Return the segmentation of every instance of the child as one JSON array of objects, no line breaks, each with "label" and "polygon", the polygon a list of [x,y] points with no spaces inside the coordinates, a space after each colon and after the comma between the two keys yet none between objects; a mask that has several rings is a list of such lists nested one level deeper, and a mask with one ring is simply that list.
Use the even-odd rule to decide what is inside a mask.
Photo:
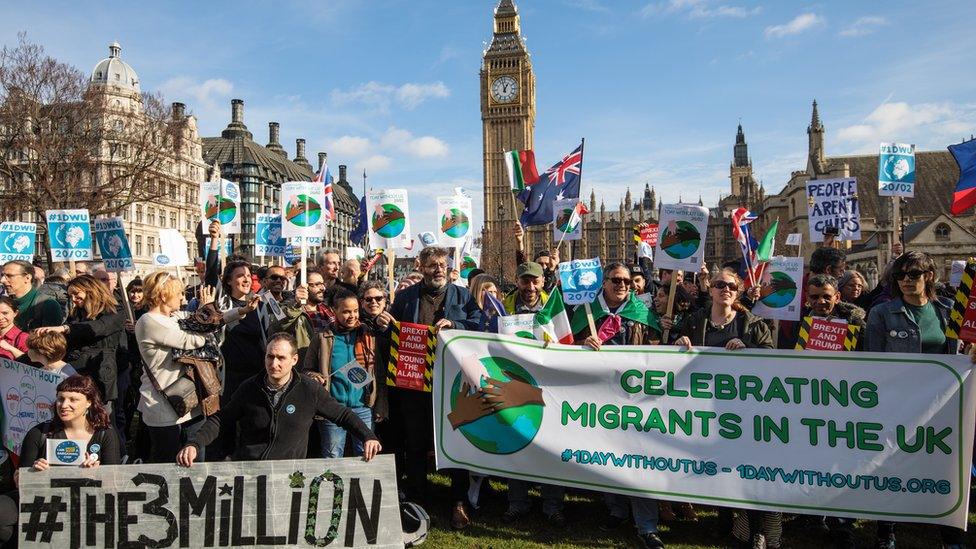
[{"label": "child", "polygon": [[38,364],[45,370],[68,376],[76,375],[77,373],[74,367],[63,361],[67,347],[67,343],[63,334],[57,332],[33,330],[27,340],[28,349],[27,354],[31,361]]}]

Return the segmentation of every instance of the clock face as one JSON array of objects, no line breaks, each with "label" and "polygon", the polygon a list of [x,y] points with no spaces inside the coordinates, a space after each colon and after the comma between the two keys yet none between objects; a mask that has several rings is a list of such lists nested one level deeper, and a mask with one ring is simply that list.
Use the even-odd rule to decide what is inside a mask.
[{"label": "clock face", "polygon": [[494,80],[491,85],[491,93],[494,100],[500,103],[505,103],[513,101],[517,97],[518,91],[518,85],[514,78],[510,76],[503,76]]}]

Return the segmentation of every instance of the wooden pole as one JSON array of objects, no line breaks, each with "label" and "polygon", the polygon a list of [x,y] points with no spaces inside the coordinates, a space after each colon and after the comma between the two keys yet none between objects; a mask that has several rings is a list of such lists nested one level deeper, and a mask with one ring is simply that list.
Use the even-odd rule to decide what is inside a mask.
[{"label": "wooden pole", "polygon": [[[301,254],[300,271],[301,277],[299,281],[299,286],[307,284],[307,276],[307,240],[303,235],[301,243]],[[305,305],[305,300],[300,300],[300,305]]]},{"label": "wooden pole", "polygon": [[127,292],[123,283],[121,272],[116,272],[117,287],[120,288],[123,298],[123,302],[125,306],[127,317],[130,322],[134,322],[134,316],[131,303],[128,296]]},{"label": "wooden pole", "polygon": [[73,259],[69,259],[69,272],[70,278],[74,278],[76,275],[76,261]]},{"label": "wooden pole", "polygon": [[[666,311],[666,316],[672,317],[672,316],[677,285],[676,281],[677,277],[683,272],[678,270],[672,270],[667,306]],[[662,337],[662,344],[666,344],[668,340],[670,330],[664,330]]]},{"label": "wooden pole", "polygon": [[388,264],[388,279],[389,293],[391,301],[392,301],[395,292],[394,269],[396,252],[391,248],[386,250],[385,252],[387,256]]},{"label": "wooden pole", "polygon": [[585,309],[591,336],[597,337],[597,330],[596,330],[594,318],[592,313],[591,304],[588,302],[583,304]]}]

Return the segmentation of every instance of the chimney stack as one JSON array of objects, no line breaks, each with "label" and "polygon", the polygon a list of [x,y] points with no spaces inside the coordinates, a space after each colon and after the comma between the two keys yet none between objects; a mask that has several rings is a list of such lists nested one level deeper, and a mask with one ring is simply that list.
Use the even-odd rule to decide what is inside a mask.
[{"label": "chimney stack", "polygon": [[305,147],[306,141],[302,138],[296,138],[296,152],[295,161],[300,163],[299,161],[303,160],[308,161],[305,157]]},{"label": "chimney stack", "polygon": [[326,163],[327,159],[327,153],[323,152],[318,152],[318,170],[321,171],[324,164]]},{"label": "chimney stack", "polygon": [[345,182],[347,181],[346,176],[347,170],[347,166],[345,165],[339,165],[339,181],[341,182]]},{"label": "chimney stack", "polygon": [[243,114],[244,101],[240,99],[232,99],[232,120],[221,134],[222,137],[230,139],[242,137],[248,139],[253,139],[253,135],[248,130],[244,122],[244,112]]},{"label": "chimney stack", "polygon": [[287,158],[287,153],[280,144],[280,126],[278,122],[269,122],[269,142],[266,146],[266,148],[286,158]]},{"label": "chimney stack", "polygon": [[243,113],[244,101],[240,99],[232,99],[232,123],[237,124],[244,124],[244,117]]},{"label": "chimney stack", "polygon": [[172,116],[174,120],[182,120],[185,116],[185,104],[180,102],[172,102]]}]

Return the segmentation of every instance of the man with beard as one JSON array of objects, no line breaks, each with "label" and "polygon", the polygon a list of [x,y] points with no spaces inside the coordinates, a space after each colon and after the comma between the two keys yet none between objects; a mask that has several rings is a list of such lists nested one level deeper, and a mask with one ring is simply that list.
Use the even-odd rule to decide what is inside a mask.
[{"label": "man with beard", "polygon": [[300,286],[296,289],[294,299],[284,303],[282,307],[283,318],[272,323],[271,328],[272,333],[282,332],[290,334],[296,338],[300,362],[304,363],[306,352],[315,335],[326,331],[330,326],[333,320],[332,312],[325,302],[325,285],[324,278],[319,271],[314,270],[307,273],[308,281],[308,286]]},{"label": "man with beard", "polygon": [[[863,309],[853,304],[841,301],[841,296],[836,278],[827,274],[814,274],[809,277],[806,283],[806,302],[801,312],[801,317],[812,316],[828,319],[838,319],[846,321],[851,326],[864,327],[866,314]],[[796,322],[793,329],[789,332],[781,332],[779,337],[778,348],[783,349],[793,349],[797,343],[799,329],[802,323]],[[860,337],[855,351],[863,348],[863,337]]]}]

